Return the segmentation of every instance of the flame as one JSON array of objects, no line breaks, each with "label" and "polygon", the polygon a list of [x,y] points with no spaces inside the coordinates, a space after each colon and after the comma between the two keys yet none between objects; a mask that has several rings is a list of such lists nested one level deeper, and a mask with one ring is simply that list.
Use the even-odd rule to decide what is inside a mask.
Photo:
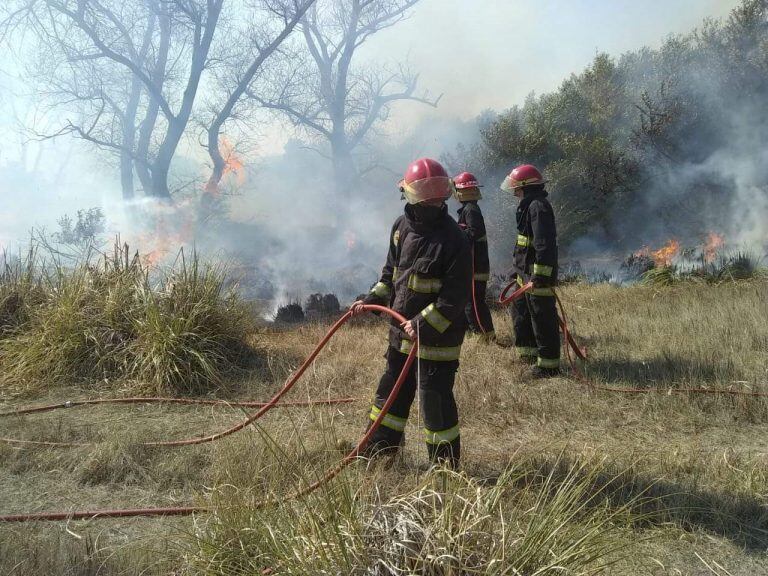
[{"label": "flame", "polygon": [[235,174],[237,185],[242,186],[245,181],[245,167],[243,162],[237,154],[234,145],[224,136],[222,136],[220,142],[221,152],[225,162],[224,172],[222,176],[226,176],[228,174]]},{"label": "flame", "polygon": [[181,248],[193,244],[195,222],[192,201],[178,203],[172,208],[160,208],[146,215],[147,221],[151,222],[150,229],[136,237],[136,243],[140,253],[142,262],[147,267],[156,267],[176,257]]},{"label": "flame", "polygon": [[725,242],[724,236],[714,232],[709,232],[707,238],[702,248],[703,259],[707,263],[713,263],[720,249],[724,246]]},{"label": "flame", "polygon": [[346,232],[345,233],[345,238],[348,251],[350,251],[354,249],[357,240],[355,235],[354,232],[348,231]]},{"label": "flame", "polygon": [[671,265],[673,261],[680,253],[680,243],[674,239],[670,239],[664,247],[658,250],[651,252],[651,256],[658,267],[667,267]]}]

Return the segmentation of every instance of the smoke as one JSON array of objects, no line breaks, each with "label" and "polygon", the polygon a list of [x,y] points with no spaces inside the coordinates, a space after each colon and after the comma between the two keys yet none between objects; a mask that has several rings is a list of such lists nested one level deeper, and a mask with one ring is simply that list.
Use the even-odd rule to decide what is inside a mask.
[{"label": "smoke", "polygon": [[[16,137],[17,115],[5,102],[0,111],[0,132],[9,136],[0,150],[0,248],[21,248],[32,226],[54,230],[61,215],[98,205],[107,216],[107,236],[119,235],[134,247],[170,262],[181,246],[198,249],[206,258],[227,261],[248,297],[271,301],[273,305],[303,299],[315,292],[332,292],[347,303],[375,282],[385,257],[391,224],[403,209],[396,185],[409,161],[422,156],[440,158],[451,152],[447,167],[453,172],[479,169],[455,151],[460,143],[470,150],[479,137],[477,114],[489,106],[499,109],[518,103],[530,90],[551,90],[579,66],[553,49],[556,40],[568,37],[585,62],[595,53],[591,34],[565,34],[581,16],[579,7],[546,6],[557,20],[537,16],[522,29],[526,37],[510,50],[509,21],[517,8],[507,7],[509,18],[498,17],[489,29],[482,18],[462,20],[461,35],[445,33],[450,29],[433,18],[438,11],[445,22],[452,19],[444,3],[424,0],[424,12],[418,5],[414,18],[390,29],[368,47],[371,60],[409,58],[416,69],[424,68],[421,82],[435,93],[445,92],[444,107],[436,110],[413,104],[394,109],[389,121],[354,158],[362,177],[354,190],[336,190],[326,149],[314,150],[315,144],[278,136],[260,145],[260,156],[242,155],[245,176],[230,177],[218,205],[221,212],[199,223],[197,198],[208,174],[205,156],[191,135],[174,164],[175,188],[182,188],[173,206],[143,198],[127,204],[120,200],[118,169],[108,154],[69,139],[36,144]],[[573,254],[593,254],[629,249],[677,235],[691,240],[710,229],[728,234],[729,244],[765,242],[768,213],[765,111],[757,107],[723,113],[722,145],[702,153],[697,159],[655,169],[639,200],[614,215],[614,227],[621,230],[624,244],[618,247],[605,231],[594,231],[570,246]],[[679,17],[652,18],[655,26],[663,19],[665,28],[643,27],[642,33],[614,30],[608,23],[614,11],[592,7],[593,14],[612,35],[600,47],[618,51],[657,40],[691,18],[691,9]],[[486,172],[484,208],[489,217],[503,220],[505,228],[491,245],[496,270],[502,270],[513,234],[510,219],[510,203],[502,203],[493,193],[505,170]],[[477,3],[452,0],[451,5],[465,15],[479,9]],[[519,8],[523,15],[538,13],[540,2]],[[285,132],[266,125],[260,132],[284,137]],[[446,45],[444,58],[435,47],[436,36]],[[701,16],[711,13],[713,5],[699,6]],[[702,81],[700,93],[713,90]],[[237,134],[228,135],[237,149]],[[550,44],[545,51],[536,43]],[[19,96],[18,104],[30,104]]]}]

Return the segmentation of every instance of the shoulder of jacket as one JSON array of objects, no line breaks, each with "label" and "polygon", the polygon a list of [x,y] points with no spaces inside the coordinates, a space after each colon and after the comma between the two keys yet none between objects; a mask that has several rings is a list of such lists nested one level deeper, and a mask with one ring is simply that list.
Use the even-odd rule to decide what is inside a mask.
[{"label": "shoulder of jacket", "polygon": [[540,198],[536,198],[531,201],[529,208],[538,211],[553,211],[551,204],[545,196]]},{"label": "shoulder of jacket", "polygon": [[464,230],[452,218],[448,218],[449,221],[446,226],[446,233],[448,237],[456,246],[471,245]]}]

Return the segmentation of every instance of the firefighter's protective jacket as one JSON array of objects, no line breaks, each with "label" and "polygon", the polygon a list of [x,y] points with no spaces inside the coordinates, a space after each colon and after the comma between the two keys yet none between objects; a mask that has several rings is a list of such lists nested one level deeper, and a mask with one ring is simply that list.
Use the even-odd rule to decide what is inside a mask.
[{"label": "firefighter's protective jacket", "polygon": [[[387,305],[409,319],[415,319],[417,331],[420,337],[419,356],[425,360],[453,361],[458,359],[466,327],[464,308],[468,300],[471,287],[471,260],[469,243],[456,222],[448,215],[446,205],[439,209],[407,204],[404,214],[395,221],[391,231],[388,255],[379,280],[365,300],[365,303]],[[390,329],[390,345],[404,354],[410,351],[412,342],[394,320]]]},{"label": "firefighter's protective jacket", "polygon": [[553,209],[547,198],[548,194],[544,189],[534,191],[527,191],[518,206],[516,215],[517,223],[517,238],[514,253],[514,271],[518,276],[518,280],[521,284],[532,279],[537,288],[553,286],[557,283],[558,263],[558,257],[557,236]]},{"label": "firefighter's protective jacket", "polygon": [[472,246],[474,261],[474,281],[488,282],[489,278],[490,268],[489,264],[488,243],[484,219],[481,210],[476,201],[463,202],[458,212],[458,221],[459,225],[464,231]]}]

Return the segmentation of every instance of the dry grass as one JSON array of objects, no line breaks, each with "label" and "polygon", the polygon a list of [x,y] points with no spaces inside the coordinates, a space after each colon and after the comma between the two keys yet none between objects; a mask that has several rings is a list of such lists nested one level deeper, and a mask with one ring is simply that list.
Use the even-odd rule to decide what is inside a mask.
[{"label": "dry grass", "polygon": [[[572,565],[572,573],[647,574],[759,574],[768,572],[768,455],[764,441],[768,428],[768,405],[763,399],[655,394],[628,396],[593,392],[566,377],[531,383],[509,347],[510,322],[500,312],[495,318],[503,346],[489,346],[472,337],[466,343],[456,388],[461,414],[466,476],[436,485],[417,470],[425,457],[415,412],[409,424],[407,448],[403,457],[369,471],[355,466],[326,493],[286,508],[255,513],[242,505],[270,494],[285,494],[319,473],[363,428],[366,402],[351,406],[273,412],[255,429],[212,445],[171,452],[137,449],[138,441],[219,429],[242,416],[237,410],[172,407],[102,408],[0,420],[0,434],[39,438],[95,439],[103,443],[94,449],[22,451],[0,446],[0,501],[3,511],[173,504],[206,501],[219,505],[219,513],[193,523],[189,520],[139,520],[70,524],[71,536],[62,525],[0,526],[0,573],[128,574],[227,573],[221,568],[242,561],[243,574],[275,562],[279,549],[259,536],[267,526],[292,544],[293,563],[283,563],[285,574],[305,560],[331,573],[349,573],[347,567],[376,559],[375,547],[397,516],[426,557],[457,556],[457,549],[473,552],[458,566],[486,566],[474,547],[485,538],[521,538],[532,509],[542,518],[551,507],[534,508],[536,498],[568,486],[577,503],[589,502],[587,516],[561,515],[566,534],[575,534],[591,521],[611,520],[599,530],[607,556],[588,565]],[[590,348],[589,376],[615,386],[721,386],[768,390],[768,283],[748,282],[712,286],[688,284],[664,288],[573,285],[562,290],[575,333]],[[294,397],[370,396],[384,364],[386,327],[365,320],[342,331],[296,389]],[[258,336],[264,363],[232,393],[253,399],[265,399],[322,335],[327,326],[318,324]],[[502,507],[485,509],[496,524],[471,515],[487,506],[504,472]],[[477,540],[463,540],[454,533],[465,521],[478,524]],[[396,539],[380,555],[392,564],[396,549],[414,562]],[[434,564],[413,569],[414,573],[459,574],[458,567],[440,572]],[[504,533],[498,531],[498,518],[514,518]],[[567,478],[588,479],[586,493]],[[454,523],[444,523],[449,499]],[[371,514],[383,522],[364,524]],[[344,527],[325,534],[321,527]],[[552,478],[548,485],[530,478]],[[354,554],[344,560],[344,545]]]},{"label": "dry grass", "polygon": [[202,264],[194,253],[190,259],[181,252],[175,264],[167,270],[147,269],[138,255],[129,258],[128,246],[115,245],[113,254],[88,257],[74,263],[63,263],[50,253],[44,257],[33,251],[26,258],[5,266],[0,279],[0,396],[13,396],[61,384],[111,382],[139,393],[201,393],[219,386],[224,376],[233,369],[246,352],[245,339],[253,324],[249,322],[249,310],[233,291],[226,288],[226,275],[222,267]]}]

